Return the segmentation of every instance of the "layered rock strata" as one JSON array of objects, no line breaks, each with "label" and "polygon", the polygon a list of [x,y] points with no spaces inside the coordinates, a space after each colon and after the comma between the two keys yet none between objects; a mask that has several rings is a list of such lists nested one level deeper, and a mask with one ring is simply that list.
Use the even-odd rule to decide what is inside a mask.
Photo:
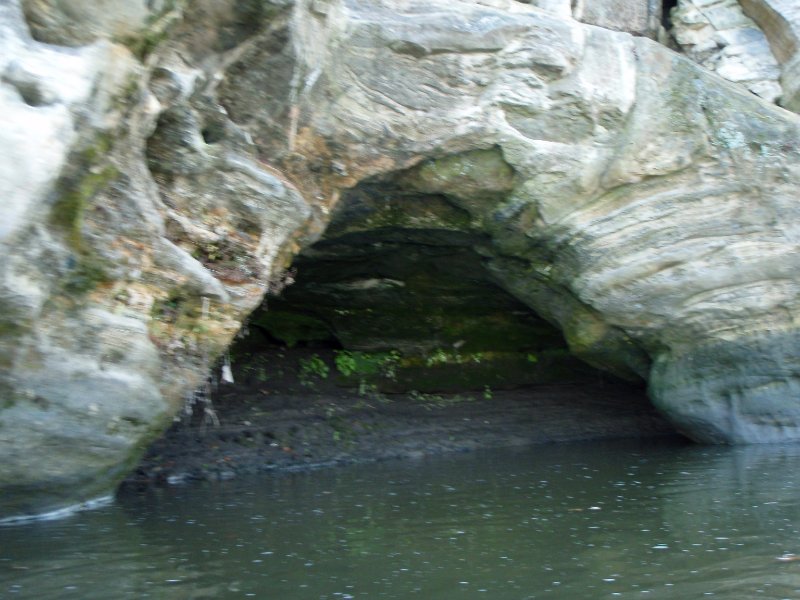
[{"label": "layered rock strata", "polygon": [[43,510],[106,492],[175,412],[296,252],[320,235],[341,197],[360,184],[393,185],[418,196],[437,196],[462,213],[470,235],[481,234],[481,264],[497,284],[562,331],[571,351],[586,362],[627,378],[648,379],[653,400],[680,427],[697,440],[736,443],[798,440],[800,432],[796,355],[800,296],[796,192],[800,177],[797,117],[716,76],[650,39],[596,27],[513,0],[300,0],[296,2],[217,2],[122,4],[149,12],[120,34],[114,19],[98,18],[90,29],[62,27],[61,3],[29,0],[24,7],[38,39],[74,47],[55,46],[30,39],[15,0],[0,7],[4,171],[1,239],[7,259],[0,267],[1,346],[0,477],[6,514]]},{"label": "layered rock strata", "polygon": [[[7,258],[0,267],[0,457],[3,513],[37,512],[108,493],[150,441],[160,434],[180,407],[185,393],[202,381],[214,358],[225,348],[247,314],[262,300],[278,253],[311,212],[301,195],[260,161],[250,136],[231,122],[220,105],[207,98],[215,80],[171,53],[156,61],[133,31],[124,32],[125,44],[111,42],[105,14],[96,31],[90,22],[74,39],[75,49],[35,42],[29,36],[15,1],[0,6],[0,89],[4,119],[0,134],[5,159],[0,164],[3,202],[0,208],[0,240]],[[46,40],[53,29],[67,37],[72,29],[55,27],[41,32]],[[154,15],[154,24],[174,16]]]}]

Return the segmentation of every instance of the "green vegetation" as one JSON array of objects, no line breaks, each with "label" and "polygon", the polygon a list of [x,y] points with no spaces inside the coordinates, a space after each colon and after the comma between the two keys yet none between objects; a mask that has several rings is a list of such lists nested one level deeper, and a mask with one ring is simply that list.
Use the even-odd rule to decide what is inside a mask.
[{"label": "green vegetation", "polygon": [[51,224],[64,232],[68,243],[73,250],[84,251],[84,245],[81,229],[86,208],[92,198],[118,175],[118,171],[114,167],[108,166],[96,173],[90,172],[82,177],[62,180],[60,184],[60,195],[52,207],[50,215]]},{"label": "green vegetation", "polygon": [[166,298],[154,302],[151,312],[151,316],[155,319],[168,323],[176,323],[183,317],[193,317],[191,306],[182,292],[178,290],[172,290]]},{"label": "green vegetation", "polygon": [[143,62],[157,49],[160,44],[168,38],[172,25],[180,19],[180,13],[176,9],[183,4],[183,0],[167,0],[161,10],[151,15],[147,20],[145,28],[136,35],[130,35],[116,41],[128,47],[139,60]]},{"label": "green vegetation", "polygon": [[348,377],[356,372],[358,367],[358,363],[352,353],[347,351],[336,352],[335,360],[336,368],[343,376]]},{"label": "green vegetation", "polygon": [[105,264],[99,257],[90,253],[79,255],[75,265],[70,271],[63,283],[63,288],[66,293],[73,296],[78,296],[87,293],[101,284],[107,282],[110,278],[106,269]]},{"label": "green vegetation", "polygon": [[336,367],[340,374],[346,378],[356,376],[361,378],[373,376],[393,380],[397,378],[397,368],[401,363],[402,355],[396,350],[374,353],[342,350],[336,352],[335,357]]},{"label": "green vegetation", "polygon": [[82,228],[86,210],[92,199],[118,177],[119,173],[114,166],[101,164],[110,150],[112,143],[110,136],[101,135],[96,138],[95,143],[77,154],[71,161],[74,166],[69,174],[61,178],[56,185],[57,197],[51,208],[49,219],[52,226],[65,234],[67,243],[74,252],[83,253],[88,251],[82,234]]},{"label": "green vegetation", "polygon": [[330,369],[324,360],[318,355],[314,353],[311,357],[300,359],[298,377],[301,385],[308,387],[314,387],[317,379],[325,379],[329,376]]},{"label": "green vegetation", "polygon": [[120,41],[129,48],[134,55],[142,62],[146,60],[168,36],[168,27],[161,29],[149,29],[145,31],[140,35],[128,37]]},{"label": "green vegetation", "polygon": [[425,366],[432,367],[437,365],[454,364],[465,364],[469,363],[480,364],[486,357],[483,352],[475,352],[463,353],[456,351],[447,351],[441,348],[437,348],[428,354],[425,358]]}]

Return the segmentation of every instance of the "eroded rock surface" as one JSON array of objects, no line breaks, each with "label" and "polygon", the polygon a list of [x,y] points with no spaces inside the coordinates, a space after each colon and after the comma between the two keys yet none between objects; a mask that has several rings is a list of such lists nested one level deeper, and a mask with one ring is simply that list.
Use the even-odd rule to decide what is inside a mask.
[{"label": "eroded rock surface", "polygon": [[60,3],[30,1],[24,5],[38,38],[74,47],[50,46],[29,38],[16,0],[0,7],[3,127],[2,240],[7,259],[0,267],[2,398],[0,405],[0,483],[7,513],[43,510],[108,491],[201,379],[292,256],[320,235],[342,198],[361,185],[393,186],[417,198],[443,197],[472,236],[481,235],[480,261],[493,282],[562,331],[572,353],[621,377],[649,379],[652,398],[675,423],[698,440],[724,442],[794,441],[800,439],[800,405],[797,401],[798,223],[796,192],[800,179],[797,117],[758,98],[649,39],[581,23],[565,14],[510,0],[335,0],[195,2],[143,7],[158,14],[121,36],[105,17],[66,39],[47,37],[67,16]]},{"label": "eroded rock surface", "polygon": [[743,84],[749,90],[770,102],[776,102],[783,93],[780,83],[781,69],[773,53],[766,35],[752,19],[747,16],[737,0],[679,0],[677,8],[671,12],[672,28],[671,32],[680,46],[691,59],[728,80]]},{"label": "eroded rock surface", "polygon": [[800,6],[792,0],[678,0],[677,6],[671,12],[672,34],[680,47],[691,59],[728,80],[741,84],[767,101],[775,102],[793,112],[800,112]]},{"label": "eroded rock surface", "polygon": [[770,43],[773,53],[781,65],[782,69],[781,82],[783,89],[783,95],[780,102],[782,106],[795,112],[800,112],[800,5],[792,0],[741,0],[741,4],[746,13],[759,25],[766,35]]},{"label": "eroded rock surface", "polygon": [[40,44],[28,36],[18,4],[9,1],[0,8],[1,45],[0,76],[4,121],[0,133],[3,147],[1,229],[5,260],[0,268],[1,341],[0,470],[4,514],[43,511],[108,493],[152,439],[162,432],[181,403],[183,394],[203,379],[212,359],[228,344],[243,319],[262,299],[277,252],[310,213],[301,196],[258,161],[253,143],[227,119],[221,106],[200,98],[208,82],[203,73],[167,56],[159,68],[145,67],[131,50],[106,38],[74,49]]},{"label": "eroded rock surface", "polygon": [[662,3],[658,0],[575,0],[571,2],[573,16],[582,22],[614,30],[650,37],[654,39],[658,37],[661,26],[662,12]]}]

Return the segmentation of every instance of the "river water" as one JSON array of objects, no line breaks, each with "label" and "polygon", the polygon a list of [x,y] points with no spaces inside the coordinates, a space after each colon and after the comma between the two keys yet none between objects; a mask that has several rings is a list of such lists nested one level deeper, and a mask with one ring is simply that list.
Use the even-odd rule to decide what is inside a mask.
[{"label": "river water", "polygon": [[383,463],[213,483],[198,483],[121,494],[113,504],[64,519],[0,527],[0,597],[46,599],[189,598],[347,599],[351,598],[504,599],[722,598],[735,600],[800,597],[800,534],[800,447],[711,448],[652,442],[609,442],[546,446],[523,450],[494,451],[405,462]]}]

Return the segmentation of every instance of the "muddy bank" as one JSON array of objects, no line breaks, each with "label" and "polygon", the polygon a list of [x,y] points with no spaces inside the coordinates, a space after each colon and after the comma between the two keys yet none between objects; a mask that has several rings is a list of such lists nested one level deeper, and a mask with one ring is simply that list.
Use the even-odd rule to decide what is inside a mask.
[{"label": "muddy bank", "polygon": [[[260,472],[307,469],[346,463],[406,458],[479,449],[596,439],[674,435],[674,429],[651,408],[642,388],[600,378],[567,384],[552,384],[503,389],[485,389],[450,393],[386,393],[368,385],[346,388],[336,374],[312,367],[307,351],[271,350],[233,371],[237,383],[219,384],[209,405],[199,401],[151,448],[126,483],[178,482],[190,479],[223,479]],[[311,355],[330,365],[330,356],[323,352]]]}]

